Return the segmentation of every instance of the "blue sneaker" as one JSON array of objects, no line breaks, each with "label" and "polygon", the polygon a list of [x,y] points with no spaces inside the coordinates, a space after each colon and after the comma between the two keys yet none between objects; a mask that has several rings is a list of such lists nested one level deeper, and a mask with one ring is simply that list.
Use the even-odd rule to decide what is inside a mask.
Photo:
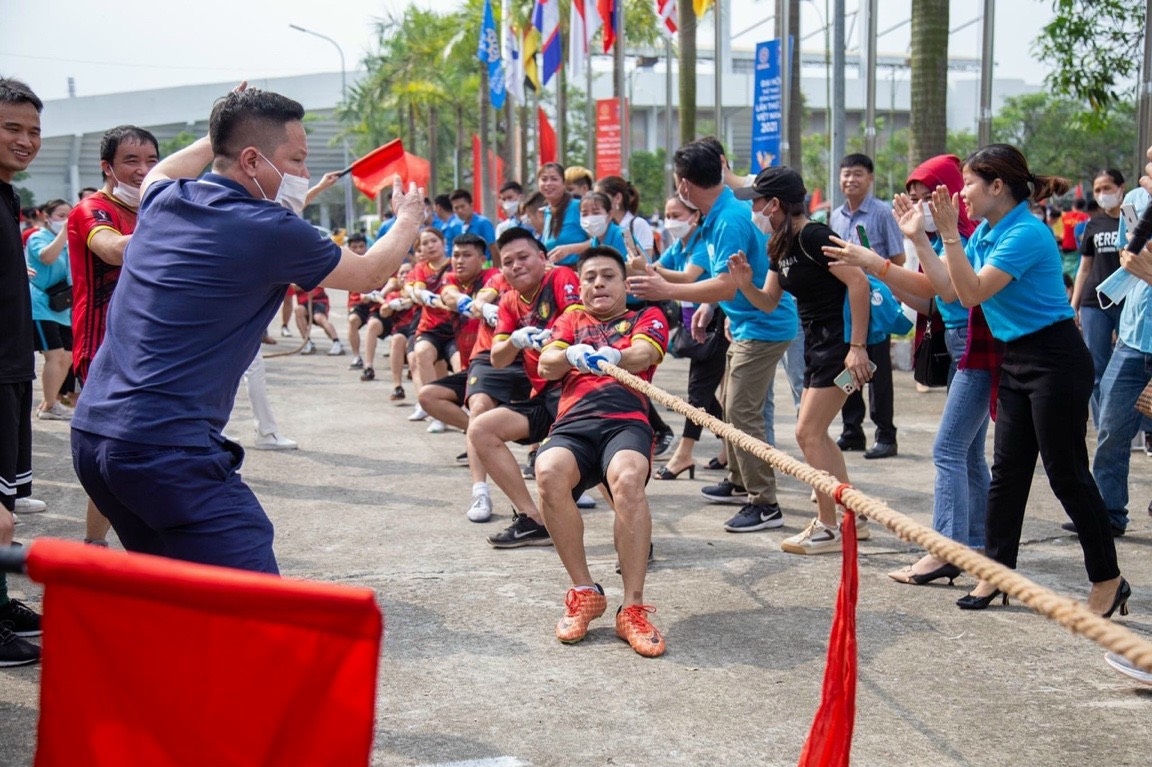
[{"label": "blue sneaker", "polygon": [[725,523],[724,529],[729,532],[739,533],[759,531],[766,529],[783,527],[784,523],[782,512],[778,504],[767,505],[751,503],[745,503],[739,512]]}]

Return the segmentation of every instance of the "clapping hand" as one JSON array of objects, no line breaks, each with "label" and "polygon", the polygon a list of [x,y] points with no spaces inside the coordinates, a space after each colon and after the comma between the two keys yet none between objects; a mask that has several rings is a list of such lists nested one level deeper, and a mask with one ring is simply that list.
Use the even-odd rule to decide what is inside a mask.
[{"label": "clapping hand", "polygon": [[918,235],[925,234],[923,210],[923,205],[912,201],[906,193],[896,194],[893,200],[893,213],[903,234],[910,239],[915,239]]},{"label": "clapping hand", "polygon": [[939,235],[943,239],[951,239],[958,236],[958,211],[959,199],[958,195],[951,194],[946,186],[940,184],[933,192],[929,207]]}]

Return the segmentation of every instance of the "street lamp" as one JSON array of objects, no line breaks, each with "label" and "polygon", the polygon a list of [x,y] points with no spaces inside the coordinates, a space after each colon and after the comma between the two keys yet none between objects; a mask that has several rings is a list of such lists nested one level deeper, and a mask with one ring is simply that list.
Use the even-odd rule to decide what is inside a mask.
[{"label": "street lamp", "polygon": [[[342,103],[347,104],[346,70],[344,52],[338,42],[330,37],[294,24],[289,24],[290,28],[305,34],[311,35],[327,41],[337,48],[340,59],[341,65]],[[351,175],[347,174],[343,179],[345,198],[346,237],[352,233],[355,221],[353,205],[353,196]],[[350,164],[349,151],[347,137],[342,137],[343,149],[343,167],[348,168]]]}]

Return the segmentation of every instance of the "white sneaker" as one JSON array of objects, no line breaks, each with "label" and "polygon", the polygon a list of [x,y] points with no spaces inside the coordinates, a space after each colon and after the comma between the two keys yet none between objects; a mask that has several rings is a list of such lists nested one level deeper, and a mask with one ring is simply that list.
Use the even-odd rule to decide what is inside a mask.
[{"label": "white sneaker", "polygon": [[415,422],[424,420],[428,418],[428,414],[418,403],[412,413],[407,420]]},{"label": "white sneaker", "polygon": [[40,500],[30,497],[24,497],[15,499],[13,512],[18,514],[39,513],[45,511],[47,507],[46,503]]},{"label": "white sneaker", "polygon": [[445,424],[441,421],[437,419],[432,419],[427,429],[427,433],[433,433],[437,434],[445,432],[446,428]]},{"label": "white sneaker", "polygon": [[578,509],[588,509],[595,508],[597,504],[596,500],[589,494],[585,492],[577,499],[576,504]]},{"label": "white sneaker", "polygon": [[294,450],[298,448],[298,442],[281,436],[275,433],[264,435],[258,435],[253,445],[254,449],[263,450],[275,450],[279,451],[288,450]]},{"label": "white sneaker", "polygon": [[310,355],[315,353],[315,346],[311,340],[307,340],[301,349],[299,353],[302,355]]},{"label": "white sneaker", "polygon": [[357,355],[352,360],[349,366],[349,370],[354,370],[363,369],[364,365],[363,360],[361,356]]},{"label": "white sneaker", "polygon": [[473,522],[481,523],[489,521],[492,516],[492,503],[489,495],[483,494],[477,494],[472,497],[471,505],[467,508],[466,515],[469,520]]},{"label": "white sneaker", "polygon": [[280,332],[281,337],[291,337],[291,332],[286,325],[282,325]]},{"label": "white sneaker", "polygon": [[37,418],[41,420],[71,420],[72,414],[58,401],[49,408],[45,409],[39,409],[37,412]]},{"label": "white sneaker", "polygon": [[781,550],[788,553],[801,554],[818,554],[839,552],[842,548],[841,536],[838,530],[828,528],[815,518],[801,533],[786,539],[781,544]]},{"label": "white sneaker", "polygon": [[340,356],[345,353],[342,345],[339,340],[334,340],[332,343],[327,356]]}]

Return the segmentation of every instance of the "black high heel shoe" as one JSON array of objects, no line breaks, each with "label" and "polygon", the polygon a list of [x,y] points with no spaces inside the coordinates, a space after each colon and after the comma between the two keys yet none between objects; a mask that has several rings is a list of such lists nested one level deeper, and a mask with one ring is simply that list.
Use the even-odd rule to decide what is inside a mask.
[{"label": "black high heel shoe", "polygon": [[1008,606],[1009,602],[1009,598],[1007,594],[998,589],[990,594],[982,597],[976,596],[971,593],[957,600],[956,605],[963,610],[980,610],[985,609],[998,597],[1002,597],[1002,605]]},{"label": "black high heel shoe", "polygon": [[687,470],[690,479],[694,479],[696,464],[692,463],[678,471],[674,472],[669,469],[666,465],[662,467],[654,474],[654,478],[658,480],[675,480]]},{"label": "black high heel shoe", "polygon": [[1118,608],[1120,616],[1125,616],[1129,614],[1127,603],[1132,593],[1131,588],[1127,581],[1122,577],[1113,602],[1110,609],[1101,616],[1109,619]]},{"label": "black high heel shoe", "polygon": [[941,578],[947,578],[949,585],[953,585],[955,579],[962,574],[960,568],[950,563],[946,563],[931,572],[915,574],[910,572],[911,567],[893,573],[889,573],[889,577],[898,582],[915,585],[924,585]]}]

